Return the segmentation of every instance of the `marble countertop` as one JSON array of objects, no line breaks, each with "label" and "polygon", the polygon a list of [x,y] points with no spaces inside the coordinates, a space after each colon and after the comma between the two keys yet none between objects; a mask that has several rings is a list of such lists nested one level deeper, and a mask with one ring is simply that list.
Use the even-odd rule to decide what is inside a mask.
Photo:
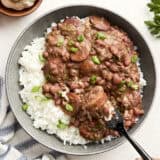
[{"label": "marble countertop", "polygon": [[[65,0],[61,1],[57,0],[44,0],[42,4],[38,10],[32,14],[28,16],[19,18],[8,17],[0,14],[0,75],[4,76],[5,72],[5,67],[8,55],[11,48],[13,44],[17,37],[26,26],[31,22],[38,17],[42,16],[44,14],[49,11],[63,6],[75,4],[82,4],[95,5],[101,7],[107,8],[119,14],[125,18],[133,24],[141,33],[146,40],[152,51],[156,66],[157,72],[157,86],[159,85],[160,81],[160,40],[154,38],[148,31],[143,21],[147,19],[152,15],[150,15],[146,6],[148,0],[136,0],[132,1],[126,0],[77,0],[79,1],[71,0]],[[154,157],[160,157],[160,125],[160,106],[159,101],[160,93],[159,88],[157,88],[155,96],[153,103],[153,106],[144,124],[138,130],[133,136],[144,148],[148,153]],[[138,155],[134,149],[130,145],[127,141],[123,144],[115,149],[111,151],[92,156],[67,156],[73,160],[90,160],[88,159],[97,160],[134,160]]]}]

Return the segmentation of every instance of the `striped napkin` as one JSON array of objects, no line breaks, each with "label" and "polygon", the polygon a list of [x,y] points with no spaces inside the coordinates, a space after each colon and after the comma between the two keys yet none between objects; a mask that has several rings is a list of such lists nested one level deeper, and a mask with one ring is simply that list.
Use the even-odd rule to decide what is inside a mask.
[{"label": "striped napkin", "polygon": [[49,149],[40,144],[27,134],[21,127],[16,120],[10,108],[6,99],[4,83],[1,77],[0,78],[0,160],[49,160],[66,160],[67,158],[66,156],[58,152]]}]

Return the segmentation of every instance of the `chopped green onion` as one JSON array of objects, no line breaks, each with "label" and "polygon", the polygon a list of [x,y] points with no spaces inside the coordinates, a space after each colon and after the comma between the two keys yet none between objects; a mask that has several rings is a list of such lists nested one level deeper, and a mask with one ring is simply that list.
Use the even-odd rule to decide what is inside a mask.
[{"label": "chopped green onion", "polygon": [[35,99],[38,101],[42,102],[46,102],[50,100],[50,98],[49,97],[41,96],[35,96]]},{"label": "chopped green onion", "polygon": [[39,53],[38,59],[39,57],[40,62],[44,63],[46,60],[41,53],[40,55]]},{"label": "chopped green onion", "polygon": [[125,86],[126,82],[125,80],[122,80],[120,84],[118,86],[120,92],[124,92],[126,89],[126,84]]},{"label": "chopped green onion", "polygon": [[125,86],[126,81],[124,80],[122,80],[118,86],[119,88],[123,86],[124,84]]},{"label": "chopped green onion", "polygon": [[92,56],[92,61],[96,64],[100,64],[101,63],[98,57],[96,56]]},{"label": "chopped green onion", "polygon": [[121,92],[124,92],[126,89],[126,85],[123,85],[123,86],[119,88],[120,93]]},{"label": "chopped green onion", "polygon": [[131,88],[132,89],[137,90],[138,89],[138,85],[132,81],[129,81],[127,84],[127,86]]},{"label": "chopped green onion", "polygon": [[79,49],[75,47],[71,47],[70,50],[71,52],[76,53],[78,50]]},{"label": "chopped green onion", "polygon": [[72,112],[74,110],[72,105],[68,104],[66,104],[65,107],[66,110]]},{"label": "chopped green onion", "polygon": [[63,122],[60,120],[59,119],[57,126],[57,128],[62,129],[64,129],[68,127],[68,125]]},{"label": "chopped green onion", "polygon": [[106,38],[105,34],[101,32],[97,32],[96,37],[97,39],[101,39],[102,40],[106,39]]},{"label": "chopped green onion", "polygon": [[41,102],[46,102],[50,100],[50,98],[48,97],[42,97],[41,100]]},{"label": "chopped green onion", "polygon": [[97,76],[96,75],[92,75],[90,79],[90,83],[93,84],[95,84],[97,79]]},{"label": "chopped green onion", "polygon": [[137,84],[133,84],[131,88],[135,90],[138,90],[138,85]]},{"label": "chopped green onion", "polygon": [[62,46],[64,42],[64,38],[60,37],[58,40],[57,45],[57,47],[61,47]]},{"label": "chopped green onion", "polygon": [[131,58],[131,62],[134,63],[136,63],[138,60],[138,56],[137,55],[133,55]]},{"label": "chopped green onion", "polygon": [[74,45],[74,41],[73,40],[69,40],[68,43],[69,47],[70,46]]},{"label": "chopped green onion", "polygon": [[41,86],[34,86],[31,91],[31,92],[36,93],[34,92],[39,92],[41,88]]},{"label": "chopped green onion", "polygon": [[84,40],[84,36],[83,35],[79,35],[77,38],[77,39],[79,42],[83,42]]},{"label": "chopped green onion", "polygon": [[25,111],[27,110],[29,106],[27,105],[29,104],[25,104],[22,106],[22,110]]}]

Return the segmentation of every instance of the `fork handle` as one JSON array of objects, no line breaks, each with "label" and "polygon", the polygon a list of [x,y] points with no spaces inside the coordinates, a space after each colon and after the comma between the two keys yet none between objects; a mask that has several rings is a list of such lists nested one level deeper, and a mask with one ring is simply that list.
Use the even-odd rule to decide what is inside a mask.
[{"label": "fork handle", "polygon": [[119,129],[119,133],[124,136],[125,136],[128,141],[129,141],[139,154],[142,158],[144,160],[153,160],[145,150],[135,141],[130,137],[124,128],[120,128],[122,129]]}]

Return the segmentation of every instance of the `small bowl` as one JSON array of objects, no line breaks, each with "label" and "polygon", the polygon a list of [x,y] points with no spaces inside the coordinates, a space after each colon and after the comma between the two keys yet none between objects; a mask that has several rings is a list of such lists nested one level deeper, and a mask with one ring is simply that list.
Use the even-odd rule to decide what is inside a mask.
[{"label": "small bowl", "polygon": [[8,16],[15,17],[19,17],[28,15],[35,11],[40,5],[42,2],[42,0],[37,0],[34,5],[30,8],[25,9],[21,11],[18,11],[4,7],[0,1],[0,13],[4,14]]}]

